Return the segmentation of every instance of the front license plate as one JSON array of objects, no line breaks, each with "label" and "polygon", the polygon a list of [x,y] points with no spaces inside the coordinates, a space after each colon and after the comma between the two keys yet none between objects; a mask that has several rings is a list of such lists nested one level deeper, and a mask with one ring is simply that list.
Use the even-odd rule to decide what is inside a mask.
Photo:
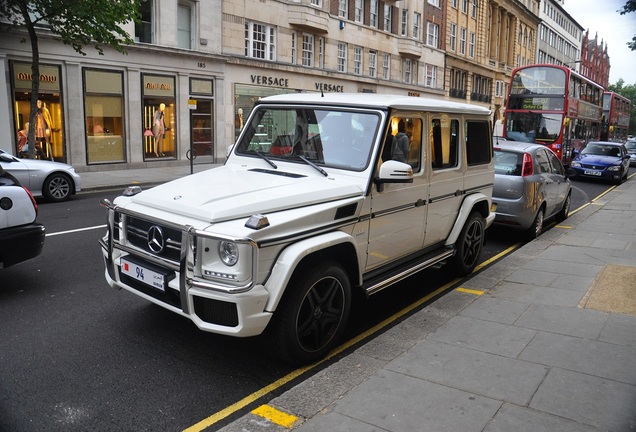
[{"label": "front license plate", "polygon": [[121,272],[126,275],[138,281],[153,287],[162,291],[165,291],[165,286],[166,276],[163,274],[152,270],[146,267],[130,261],[122,257],[121,262]]},{"label": "front license plate", "polygon": [[586,170],[585,169],[584,174],[587,175],[601,176],[601,172],[599,171]]}]

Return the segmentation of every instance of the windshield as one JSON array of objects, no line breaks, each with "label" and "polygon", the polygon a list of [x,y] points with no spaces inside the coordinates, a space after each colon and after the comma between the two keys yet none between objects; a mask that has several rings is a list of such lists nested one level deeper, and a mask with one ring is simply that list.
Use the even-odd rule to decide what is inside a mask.
[{"label": "windshield", "polygon": [[605,156],[617,157],[620,156],[620,150],[618,146],[606,144],[593,143],[589,143],[581,152],[581,154]]},{"label": "windshield", "polygon": [[636,150],[636,141],[627,141],[625,145],[625,147],[629,150]]},{"label": "windshield", "polygon": [[524,142],[536,142],[544,144],[550,144],[556,141],[560,136],[563,114],[552,114],[528,112],[510,112],[506,114],[505,134],[507,139]]},{"label": "windshield", "polygon": [[257,107],[254,110],[236,147],[236,153],[242,155],[252,155],[272,160],[285,160],[305,164],[309,161],[316,165],[355,170],[362,170],[368,165],[381,118],[378,112],[339,111],[321,108],[293,107]]}]

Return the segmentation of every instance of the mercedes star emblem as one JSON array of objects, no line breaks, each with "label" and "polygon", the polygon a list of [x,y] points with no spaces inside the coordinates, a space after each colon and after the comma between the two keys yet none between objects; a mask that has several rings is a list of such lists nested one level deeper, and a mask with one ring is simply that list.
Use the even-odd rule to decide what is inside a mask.
[{"label": "mercedes star emblem", "polygon": [[164,235],[162,229],[158,226],[154,225],[150,227],[147,236],[147,242],[149,249],[153,252],[157,254],[161,253],[164,249],[165,243]]}]

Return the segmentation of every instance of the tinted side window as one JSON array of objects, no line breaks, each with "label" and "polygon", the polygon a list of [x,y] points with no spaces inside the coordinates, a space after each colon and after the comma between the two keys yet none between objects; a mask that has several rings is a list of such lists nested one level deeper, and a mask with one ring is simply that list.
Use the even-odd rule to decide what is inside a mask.
[{"label": "tinted side window", "polygon": [[475,165],[486,164],[490,163],[492,156],[492,146],[490,124],[488,121],[468,120],[465,125],[466,133],[466,140],[467,162],[469,166]]},{"label": "tinted side window", "polygon": [[453,168],[458,166],[459,123],[456,119],[441,118],[441,119],[432,119],[430,131],[431,155],[432,165],[433,169],[440,169]]}]

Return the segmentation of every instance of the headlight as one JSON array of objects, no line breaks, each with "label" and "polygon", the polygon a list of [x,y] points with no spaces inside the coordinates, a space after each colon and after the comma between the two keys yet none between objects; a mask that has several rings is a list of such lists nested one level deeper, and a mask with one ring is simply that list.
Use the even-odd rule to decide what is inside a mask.
[{"label": "headlight", "polygon": [[239,256],[239,250],[237,244],[233,242],[227,241],[220,241],[218,249],[219,255],[223,263],[228,266],[233,266],[238,262]]},{"label": "headlight", "polygon": [[581,168],[579,167],[581,167],[581,163],[579,162],[574,161],[572,162],[571,163],[571,167]]},{"label": "headlight", "polygon": [[606,169],[609,171],[620,171],[621,167],[622,166],[618,165],[616,166],[611,166]]}]

